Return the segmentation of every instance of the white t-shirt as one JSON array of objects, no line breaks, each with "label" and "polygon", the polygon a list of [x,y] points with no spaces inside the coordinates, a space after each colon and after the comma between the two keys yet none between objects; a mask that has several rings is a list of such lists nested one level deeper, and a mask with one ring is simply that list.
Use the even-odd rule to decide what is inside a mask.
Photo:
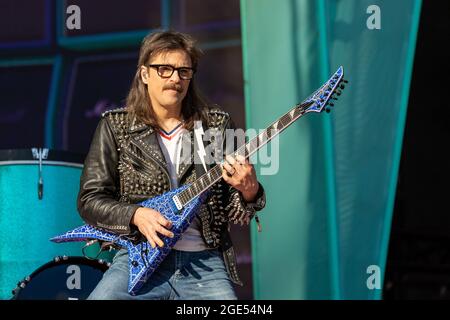
[{"label": "white t-shirt", "polygon": [[[177,172],[179,168],[179,156],[181,149],[182,135],[188,132],[182,127],[182,123],[181,123],[169,132],[167,132],[161,129],[158,132],[158,141],[167,163],[169,174],[173,188],[177,188],[178,186]],[[182,235],[173,248],[182,251],[200,251],[208,249],[201,236],[200,229],[200,222],[198,216],[196,216],[186,231]]]}]

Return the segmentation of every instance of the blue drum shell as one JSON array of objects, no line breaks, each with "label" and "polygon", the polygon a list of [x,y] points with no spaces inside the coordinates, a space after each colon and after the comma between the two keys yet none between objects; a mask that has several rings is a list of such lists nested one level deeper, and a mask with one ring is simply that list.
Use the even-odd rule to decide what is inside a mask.
[{"label": "blue drum shell", "polygon": [[[52,237],[84,224],[77,210],[76,204],[82,167],[81,163],[67,161],[47,160],[42,162],[43,195],[42,199],[38,199],[39,162],[31,157],[27,159],[5,159],[0,157],[0,299],[7,299],[11,297],[11,292],[21,280],[28,276],[36,269],[56,256],[81,256],[84,242],[58,244],[48,241]],[[96,250],[87,250],[88,255],[96,257]]]}]

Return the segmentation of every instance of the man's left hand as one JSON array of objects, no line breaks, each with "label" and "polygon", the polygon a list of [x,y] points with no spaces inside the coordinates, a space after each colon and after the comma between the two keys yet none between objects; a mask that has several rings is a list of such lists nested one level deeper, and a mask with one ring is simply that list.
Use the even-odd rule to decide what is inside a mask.
[{"label": "man's left hand", "polygon": [[235,160],[232,156],[227,156],[223,164],[222,176],[225,181],[233,187],[241,192],[243,197],[246,202],[253,202],[257,194],[259,186],[257,179],[255,170],[252,164],[251,164],[242,156],[238,155]]}]

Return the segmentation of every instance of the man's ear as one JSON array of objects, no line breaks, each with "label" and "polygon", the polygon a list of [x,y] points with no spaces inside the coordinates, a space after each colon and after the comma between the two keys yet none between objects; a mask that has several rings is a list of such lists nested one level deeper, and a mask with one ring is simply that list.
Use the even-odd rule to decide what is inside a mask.
[{"label": "man's ear", "polygon": [[143,66],[140,67],[140,72],[141,80],[142,80],[144,84],[148,84],[148,80],[149,76],[147,67]]}]

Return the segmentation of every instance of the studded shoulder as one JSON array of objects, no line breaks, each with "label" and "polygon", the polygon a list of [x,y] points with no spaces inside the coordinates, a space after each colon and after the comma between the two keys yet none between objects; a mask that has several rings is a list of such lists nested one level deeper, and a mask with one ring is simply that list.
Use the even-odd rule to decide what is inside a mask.
[{"label": "studded shoulder", "polygon": [[218,105],[214,105],[210,107],[209,107],[207,111],[208,125],[210,127],[220,127],[227,123],[229,121],[230,115],[219,107]]},{"label": "studded shoulder", "polygon": [[127,112],[126,108],[122,107],[123,108],[119,108],[108,110],[102,113],[102,117],[104,117],[110,114],[119,113],[127,113]]},{"label": "studded shoulder", "polygon": [[118,108],[111,110],[107,111],[102,114],[102,118],[108,123],[114,134],[118,146],[123,147],[126,142],[128,137],[127,134],[130,126],[128,116],[128,111],[124,108]]},{"label": "studded shoulder", "polygon": [[208,108],[208,114],[215,115],[229,116],[229,114],[222,109],[219,105],[215,104]]}]

